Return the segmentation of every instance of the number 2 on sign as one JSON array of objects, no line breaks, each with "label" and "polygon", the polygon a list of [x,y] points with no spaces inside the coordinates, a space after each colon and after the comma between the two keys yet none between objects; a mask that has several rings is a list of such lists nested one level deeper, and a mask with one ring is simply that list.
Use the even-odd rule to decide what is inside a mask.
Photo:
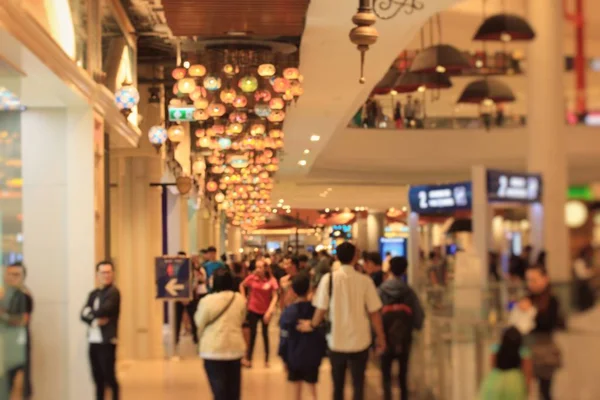
[{"label": "number 2 on sign", "polygon": [[419,207],[422,209],[427,209],[428,207],[428,199],[427,192],[425,191],[422,191],[418,192],[419,203]]}]

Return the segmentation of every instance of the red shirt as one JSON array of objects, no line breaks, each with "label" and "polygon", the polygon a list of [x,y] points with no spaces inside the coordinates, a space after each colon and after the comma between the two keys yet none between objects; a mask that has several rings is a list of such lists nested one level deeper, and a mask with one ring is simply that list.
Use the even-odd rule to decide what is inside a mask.
[{"label": "red shirt", "polygon": [[266,313],[269,307],[275,291],[279,288],[276,279],[272,277],[269,279],[265,278],[261,278],[255,274],[251,274],[243,281],[243,285],[250,289],[248,304],[248,310],[261,315]]}]

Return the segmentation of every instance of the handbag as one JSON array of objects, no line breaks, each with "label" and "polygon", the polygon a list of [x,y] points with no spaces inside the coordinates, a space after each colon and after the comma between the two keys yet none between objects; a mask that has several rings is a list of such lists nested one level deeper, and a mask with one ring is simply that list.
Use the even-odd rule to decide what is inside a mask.
[{"label": "handbag", "polygon": [[562,359],[562,352],[551,336],[546,336],[534,335],[534,342],[530,345],[534,374],[537,378],[550,379],[553,375],[555,371],[561,368],[563,364]]},{"label": "handbag", "polygon": [[205,325],[205,328],[211,325],[221,318],[224,314],[230,307],[235,299],[235,295],[236,293],[234,292],[230,300],[227,304],[219,313],[216,317],[215,317],[209,322]]}]

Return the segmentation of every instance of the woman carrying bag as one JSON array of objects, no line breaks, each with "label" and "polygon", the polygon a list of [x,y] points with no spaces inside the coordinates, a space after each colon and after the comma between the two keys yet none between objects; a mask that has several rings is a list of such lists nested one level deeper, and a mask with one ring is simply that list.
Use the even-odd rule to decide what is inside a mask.
[{"label": "woman carrying bag", "polygon": [[518,306],[521,312],[528,312],[534,309],[535,313],[533,327],[529,335],[528,340],[533,366],[533,373],[539,384],[541,400],[552,400],[552,386],[554,374],[562,365],[562,354],[554,339],[554,332],[565,327],[561,314],[559,301],[552,293],[546,269],[539,264],[528,268],[526,272],[526,281],[529,295],[519,302]]},{"label": "woman carrying bag", "polygon": [[241,359],[245,356],[246,346],[242,332],[242,326],[246,317],[246,300],[241,294],[236,292],[233,275],[228,268],[219,268],[213,274],[213,280],[212,293],[204,297],[200,302],[195,318],[198,330],[199,342],[199,355],[204,360],[205,368],[211,388],[215,400],[239,400],[241,391]]}]

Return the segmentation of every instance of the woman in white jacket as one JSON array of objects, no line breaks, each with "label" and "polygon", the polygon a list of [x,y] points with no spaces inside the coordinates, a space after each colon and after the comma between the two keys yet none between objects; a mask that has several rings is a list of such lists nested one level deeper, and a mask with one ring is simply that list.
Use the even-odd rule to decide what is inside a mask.
[{"label": "woman in white jacket", "polygon": [[246,316],[246,299],[234,290],[234,277],[228,268],[220,268],[213,273],[212,293],[202,298],[195,315],[199,339],[199,355],[204,360],[205,368],[215,400],[239,400],[241,388],[241,359],[245,356],[246,346],[242,332],[242,326]]}]

